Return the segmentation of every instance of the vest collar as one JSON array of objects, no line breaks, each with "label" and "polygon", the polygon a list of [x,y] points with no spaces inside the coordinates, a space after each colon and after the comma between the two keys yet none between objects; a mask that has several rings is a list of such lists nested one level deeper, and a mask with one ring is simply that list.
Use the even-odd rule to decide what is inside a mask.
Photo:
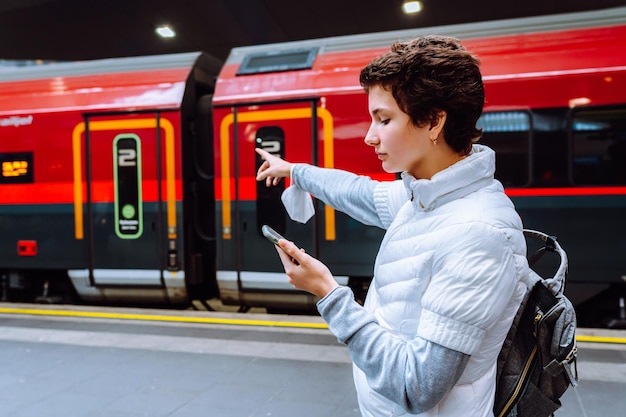
[{"label": "vest collar", "polygon": [[495,151],[483,145],[474,144],[471,152],[468,156],[436,174],[430,179],[417,179],[407,172],[403,172],[401,176],[409,197],[416,208],[422,211],[430,211],[448,202],[465,196],[489,184],[494,179],[495,165]]}]

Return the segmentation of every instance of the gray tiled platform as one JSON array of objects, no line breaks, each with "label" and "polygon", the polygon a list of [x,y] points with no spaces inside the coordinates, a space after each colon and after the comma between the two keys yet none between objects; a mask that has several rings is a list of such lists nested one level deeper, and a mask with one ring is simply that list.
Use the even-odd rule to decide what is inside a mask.
[{"label": "gray tiled platform", "polygon": [[348,365],[310,363],[236,356],[225,356],[111,348],[96,348],[3,341],[0,345],[2,373],[0,380],[0,415],[16,417],[45,416],[129,416],[237,416],[345,416],[358,415],[353,397],[345,394],[345,385],[351,384]]},{"label": "gray tiled platform", "polygon": [[[144,416],[197,417],[343,417],[359,415],[351,375],[351,368],[345,347],[339,345],[327,330],[296,329],[70,318],[0,314],[0,417],[135,417]],[[579,387],[566,392],[558,417],[626,416],[626,345],[609,350],[596,344],[581,348],[579,368],[582,376]]]}]

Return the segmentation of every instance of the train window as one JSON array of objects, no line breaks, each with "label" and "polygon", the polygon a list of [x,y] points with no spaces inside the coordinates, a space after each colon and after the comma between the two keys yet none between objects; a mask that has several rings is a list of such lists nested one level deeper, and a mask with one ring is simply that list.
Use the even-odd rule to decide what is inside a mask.
[{"label": "train window", "polygon": [[308,69],[312,67],[313,63],[318,51],[318,47],[312,47],[308,48],[303,48],[281,51],[272,50],[259,53],[252,53],[245,56],[241,65],[236,75],[245,75],[272,72]]},{"label": "train window", "polygon": [[490,147],[496,152],[496,169],[495,176],[505,186],[525,186],[530,182],[529,156],[531,121],[528,113],[521,111],[510,111],[508,112],[496,112],[484,113],[478,121],[477,126],[483,129],[483,134],[480,143]]},{"label": "train window", "polygon": [[[286,233],[286,221],[287,215],[281,200],[281,196],[285,186],[285,181],[281,181],[277,186],[266,187],[264,182],[260,181],[256,181],[257,208],[256,212],[257,216],[257,230],[260,236],[262,236],[261,227],[265,224],[269,225],[278,232],[282,234]],[[284,159],[285,155],[285,137],[283,129],[277,126],[266,126],[260,128],[257,132],[255,146]],[[263,160],[257,153],[255,157],[256,164],[254,172],[256,173],[263,162]]]},{"label": "train window", "polygon": [[136,135],[129,133],[117,134],[113,141],[113,153],[115,200],[114,210],[115,222],[115,233],[121,239],[137,239],[142,235],[143,231],[142,171],[141,139]]},{"label": "train window", "polygon": [[533,185],[540,187],[564,187],[571,186],[569,171],[568,137],[567,126],[568,108],[550,108],[548,109],[533,109],[532,114],[532,133],[531,158]]},{"label": "train window", "polygon": [[0,163],[1,169],[0,180],[0,184],[15,184],[34,183],[33,163],[33,152],[20,152],[18,153],[6,153],[0,154]]},{"label": "train window", "polygon": [[572,165],[573,181],[577,184],[591,185],[614,184],[626,184],[626,108],[607,108],[603,109],[588,109],[573,111],[571,128],[572,134],[572,150],[573,156]]}]

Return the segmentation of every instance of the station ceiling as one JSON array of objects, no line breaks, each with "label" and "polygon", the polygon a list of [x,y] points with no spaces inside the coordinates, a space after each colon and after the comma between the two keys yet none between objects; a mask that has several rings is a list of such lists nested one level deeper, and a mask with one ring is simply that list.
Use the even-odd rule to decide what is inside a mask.
[{"label": "station ceiling", "polygon": [[[313,1],[291,0],[0,0],[0,60],[78,60],[197,51],[204,51],[224,61],[232,47],[343,35],[533,16],[589,10],[597,10],[626,5],[626,0],[529,0],[525,2],[506,0],[422,0],[424,10],[416,15],[404,15],[401,10],[402,0],[317,0]],[[160,38],[155,33],[155,26],[168,23],[176,32],[178,37],[171,39]]]}]

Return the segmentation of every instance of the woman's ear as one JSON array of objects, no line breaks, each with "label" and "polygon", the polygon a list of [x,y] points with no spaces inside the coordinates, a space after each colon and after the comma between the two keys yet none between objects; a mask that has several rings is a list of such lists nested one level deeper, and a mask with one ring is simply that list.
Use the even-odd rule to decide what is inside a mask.
[{"label": "woman's ear", "polygon": [[430,131],[429,135],[431,140],[436,140],[439,136],[442,130],[444,125],[447,118],[447,111],[441,110],[437,112],[436,118],[431,121],[429,132]]}]

